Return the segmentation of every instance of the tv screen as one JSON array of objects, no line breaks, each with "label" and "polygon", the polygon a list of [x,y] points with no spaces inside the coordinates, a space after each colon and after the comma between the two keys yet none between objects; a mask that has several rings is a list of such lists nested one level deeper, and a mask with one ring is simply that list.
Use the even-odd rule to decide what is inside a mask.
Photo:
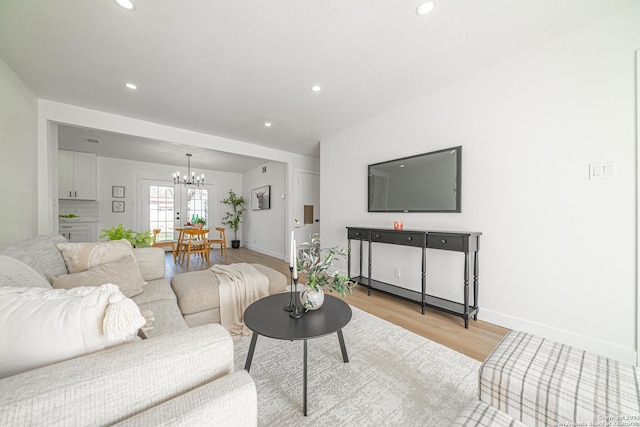
[{"label": "tv screen", "polygon": [[368,212],[461,212],[461,154],[462,146],[450,148],[408,157],[368,165]]}]

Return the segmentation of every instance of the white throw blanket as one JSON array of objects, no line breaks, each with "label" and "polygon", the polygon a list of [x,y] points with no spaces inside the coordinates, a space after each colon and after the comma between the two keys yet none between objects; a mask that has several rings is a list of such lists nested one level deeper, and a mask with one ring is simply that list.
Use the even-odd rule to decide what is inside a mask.
[{"label": "white throw blanket", "polygon": [[249,264],[243,263],[238,263],[229,265],[214,265],[210,269],[216,276],[219,282],[220,310],[221,323],[229,332],[232,336],[251,335],[251,330],[245,326],[243,320],[244,310],[252,303],[259,299],[269,295],[269,283],[267,277]]}]

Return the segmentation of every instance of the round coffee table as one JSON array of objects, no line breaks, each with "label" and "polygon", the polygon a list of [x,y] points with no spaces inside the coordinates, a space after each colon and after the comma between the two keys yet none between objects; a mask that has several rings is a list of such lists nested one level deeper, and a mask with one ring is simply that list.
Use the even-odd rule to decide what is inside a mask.
[{"label": "round coffee table", "polygon": [[[350,321],[352,314],[350,306],[340,299],[326,294],[324,302],[320,309],[306,312],[300,319],[294,319],[289,316],[289,312],[282,309],[290,300],[290,292],[268,296],[253,303],[244,311],[244,324],[255,333],[253,333],[245,365],[245,370],[250,371],[251,365],[256,344],[259,335],[281,340],[304,340],[304,347],[303,364],[304,368],[303,389],[303,414],[307,416],[307,340],[337,333],[344,363],[348,363],[348,357],[342,332],[342,328]],[[293,298],[298,298],[299,293],[294,293]]]}]

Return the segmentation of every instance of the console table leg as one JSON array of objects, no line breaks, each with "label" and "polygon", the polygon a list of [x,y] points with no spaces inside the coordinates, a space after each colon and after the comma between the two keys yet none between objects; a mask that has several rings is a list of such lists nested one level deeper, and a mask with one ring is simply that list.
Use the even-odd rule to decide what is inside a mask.
[{"label": "console table leg", "polygon": [[478,321],[477,320],[477,315],[479,304],[478,305],[479,281],[479,261],[478,257],[479,257],[478,251],[475,251],[474,254],[474,307],[476,307],[476,311],[474,315],[474,320]]},{"label": "console table leg", "polygon": [[348,239],[347,252],[347,269],[348,271],[347,276],[350,280],[351,278],[351,241],[352,240]]},{"label": "console table leg", "polygon": [[423,315],[425,314],[426,302],[426,249],[424,246],[422,249],[422,259],[421,282],[421,289],[422,293],[421,298],[421,311]]},{"label": "console table leg", "polygon": [[368,249],[368,281],[367,285],[368,291],[368,296],[372,295],[371,294],[371,284],[372,256],[372,246],[370,241],[369,240]]},{"label": "console table leg", "polygon": [[258,336],[258,334],[254,332],[252,335],[251,341],[244,369],[249,373],[250,369],[253,357],[256,344]]},{"label": "console table leg", "polygon": [[303,381],[303,412],[304,416],[307,416],[307,339],[305,339],[304,342],[304,355],[303,376],[304,374]]},{"label": "console table leg", "polygon": [[338,329],[337,333],[344,363],[348,363],[349,361],[345,344],[343,334],[341,329]]},{"label": "console table leg", "polygon": [[465,252],[464,276],[464,314],[465,328],[468,328],[469,308],[469,267],[470,257],[468,252]]}]

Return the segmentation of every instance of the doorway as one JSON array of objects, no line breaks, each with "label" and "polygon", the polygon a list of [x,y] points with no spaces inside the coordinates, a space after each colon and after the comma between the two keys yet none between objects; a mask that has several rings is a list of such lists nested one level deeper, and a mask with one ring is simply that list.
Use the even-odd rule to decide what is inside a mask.
[{"label": "doorway", "polygon": [[210,199],[215,200],[215,188],[212,184],[199,187],[187,187],[182,184],[174,184],[168,181],[141,179],[141,199],[140,203],[141,209],[140,215],[141,229],[161,229],[158,240],[171,240],[177,238],[176,228],[180,228],[197,217],[205,219],[207,225],[215,223],[215,211],[210,209]]},{"label": "doorway", "polygon": [[297,190],[296,205],[294,211],[294,218],[298,219],[300,227],[295,229],[295,236],[296,242],[309,242],[312,234],[320,232],[320,178],[318,172],[308,171],[298,171],[297,176]]}]

